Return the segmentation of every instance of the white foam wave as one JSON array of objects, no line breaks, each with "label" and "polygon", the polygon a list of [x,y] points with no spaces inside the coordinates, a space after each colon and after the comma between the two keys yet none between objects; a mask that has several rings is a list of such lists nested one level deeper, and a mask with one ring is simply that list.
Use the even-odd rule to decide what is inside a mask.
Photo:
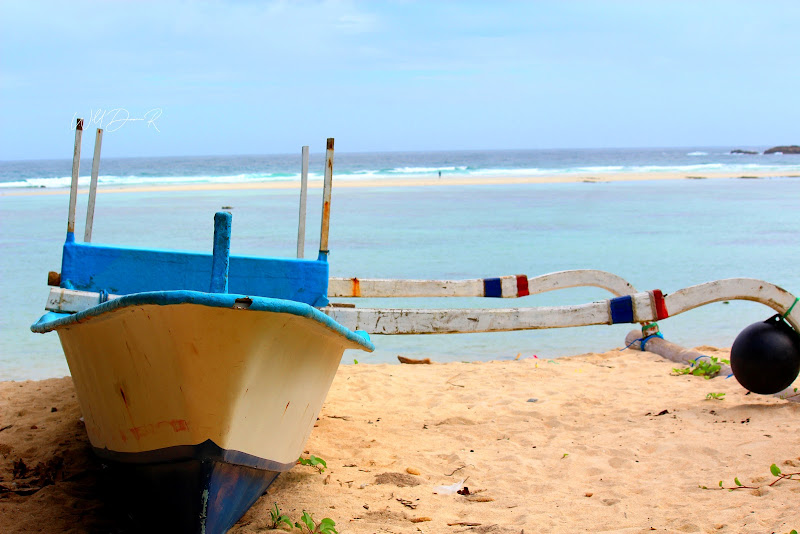
[{"label": "white foam wave", "polygon": [[[297,181],[301,178],[299,174],[289,175],[282,173],[256,173],[254,174],[244,174],[217,176],[209,176],[201,175],[181,177],[177,176],[124,176],[104,175],[98,177],[98,185],[117,186],[170,185],[214,183],[250,183],[284,181]],[[71,176],[51,178],[30,178],[22,181],[0,182],[0,188],[68,188],[71,184]],[[84,176],[78,179],[78,187],[88,187],[90,183],[90,177]],[[322,175],[317,173],[309,173],[309,180],[322,180]]]},{"label": "white foam wave", "polygon": [[687,153],[687,156],[707,156],[708,154],[707,152],[699,151],[695,151],[693,152]]},{"label": "white foam wave", "polygon": [[444,172],[446,171],[465,170],[468,168],[466,167],[444,166],[442,167],[401,167],[395,168],[389,171],[390,173],[405,174],[418,174],[425,173],[425,174],[438,172],[440,171]]}]

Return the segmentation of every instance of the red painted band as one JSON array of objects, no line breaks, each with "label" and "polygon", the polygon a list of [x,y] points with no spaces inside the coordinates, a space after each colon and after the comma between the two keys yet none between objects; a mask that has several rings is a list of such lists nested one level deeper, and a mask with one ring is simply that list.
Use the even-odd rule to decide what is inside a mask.
[{"label": "red painted band", "polygon": [[530,294],[528,286],[528,279],[526,275],[516,275],[517,287],[517,296],[520,297],[526,296]]},{"label": "red painted band", "polygon": [[667,319],[669,315],[663,295],[661,290],[657,289],[652,291],[653,299],[655,305],[657,316],[657,320]]}]

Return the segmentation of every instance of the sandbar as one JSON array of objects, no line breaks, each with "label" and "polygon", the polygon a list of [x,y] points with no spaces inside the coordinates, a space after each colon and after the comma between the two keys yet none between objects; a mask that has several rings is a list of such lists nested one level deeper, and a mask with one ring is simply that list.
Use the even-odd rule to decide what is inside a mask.
[{"label": "sandbar", "polygon": [[[590,183],[698,179],[756,179],[780,177],[799,178],[800,174],[781,171],[747,171],[746,175],[739,172],[706,172],[694,174],[683,172],[636,172],[545,174],[533,176],[455,176],[439,178],[435,176],[414,178],[356,179],[339,177],[334,174],[335,188],[384,188],[446,186],[497,185],[560,183],[570,183],[585,182]],[[273,182],[172,184],[137,186],[98,186],[98,193],[131,193],[154,192],[252,190],[284,190],[299,189],[299,181],[271,181]],[[57,195],[69,194],[69,188],[21,188],[0,190],[0,196]],[[318,189],[322,187],[322,180],[309,180],[309,188]],[[88,192],[88,188],[81,187],[79,191],[82,195]]]}]

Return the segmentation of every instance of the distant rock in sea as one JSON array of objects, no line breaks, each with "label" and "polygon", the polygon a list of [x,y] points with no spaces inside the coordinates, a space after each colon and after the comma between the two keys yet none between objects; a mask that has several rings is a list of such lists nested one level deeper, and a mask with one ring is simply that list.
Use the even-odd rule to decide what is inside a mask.
[{"label": "distant rock in sea", "polygon": [[788,154],[800,154],[800,146],[796,145],[789,146],[777,146],[764,151],[764,154],[773,154],[777,153]]},{"label": "distant rock in sea", "polygon": [[747,150],[739,149],[738,149],[731,150],[730,154],[738,154],[755,155],[759,153],[756,151]]}]

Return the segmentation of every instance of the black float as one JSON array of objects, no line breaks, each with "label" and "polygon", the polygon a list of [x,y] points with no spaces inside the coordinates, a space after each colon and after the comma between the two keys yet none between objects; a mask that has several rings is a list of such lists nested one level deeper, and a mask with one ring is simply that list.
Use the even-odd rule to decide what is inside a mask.
[{"label": "black float", "polygon": [[731,349],[731,366],[734,376],[743,387],[757,394],[773,394],[781,391],[793,383],[800,372],[800,335],[784,320],[779,313],[765,321],[752,324],[744,329],[737,337]]}]

